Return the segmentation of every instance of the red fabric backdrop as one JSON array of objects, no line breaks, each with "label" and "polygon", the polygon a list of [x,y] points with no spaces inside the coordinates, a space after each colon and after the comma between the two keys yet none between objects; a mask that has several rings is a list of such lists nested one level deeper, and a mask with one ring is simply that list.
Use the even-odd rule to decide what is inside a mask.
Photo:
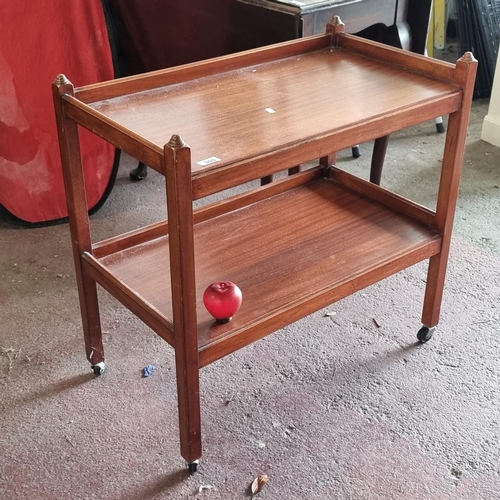
[{"label": "red fabric backdrop", "polygon": [[[50,221],[67,215],[50,84],[59,73],[64,73],[76,87],[113,78],[113,67],[105,20],[100,0],[71,1],[65,0],[0,0],[0,204],[20,219],[30,222]],[[83,130],[82,137],[82,155],[87,183],[87,198],[90,209],[98,203],[106,189],[112,172],[114,148]]]}]

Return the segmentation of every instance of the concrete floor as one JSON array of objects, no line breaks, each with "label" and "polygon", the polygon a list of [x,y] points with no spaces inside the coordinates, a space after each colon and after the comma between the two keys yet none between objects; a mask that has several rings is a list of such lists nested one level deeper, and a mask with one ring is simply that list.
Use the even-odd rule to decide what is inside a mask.
[{"label": "concrete floor", "polygon": [[[488,101],[474,101],[442,316],[433,340],[423,346],[416,343],[422,303],[426,264],[418,265],[354,295],[204,369],[201,376],[204,456],[198,473],[189,477],[179,453],[173,352],[170,347],[103,291],[100,297],[108,368],[103,376],[95,379],[85,358],[68,229],[66,225],[34,229],[21,229],[7,219],[0,220],[0,499],[230,499],[247,498],[250,482],[261,473],[270,477],[259,497],[265,499],[373,499],[480,500],[500,499],[500,329],[499,324],[500,268],[500,150],[479,140]],[[433,207],[444,138],[429,122],[392,136],[382,184]],[[91,219],[96,240],[165,217],[163,178],[153,172],[142,183],[131,183],[127,176],[134,163],[125,157],[114,189],[105,206]],[[366,176],[371,147],[368,143],[357,161],[343,151],[338,165]],[[157,366],[151,378],[142,378],[141,369],[150,363]]]}]

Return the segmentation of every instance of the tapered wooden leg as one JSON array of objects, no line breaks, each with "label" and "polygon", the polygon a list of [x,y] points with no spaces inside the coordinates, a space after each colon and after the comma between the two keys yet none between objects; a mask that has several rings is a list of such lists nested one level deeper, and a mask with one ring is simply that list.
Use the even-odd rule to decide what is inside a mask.
[{"label": "tapered wooden leg", "polygon": [[173,136],[171,141],[164,147],[167,194],[170,263],[171,277],[174,333],[181,454],[188,463],[191,472],[195,470],[194,462],[200,458],[202,453],[201,440],[201,429],[198,346],[196,304],[196,290],[194,260],[194,248],[191,167],[191,152],[180,136]]},{"label": "tapered wooden leg", "polygon": [[440,254],[431,257],[429,263],[426,288],[422,318],[422,323],[428,327],[433,327],[437,325],[439,321],[441,306],[442,301],[449,249],[445,251],[442,249]]},{"label": "tapered wooden leg", "polygon": [[199,387],[199,374],[197,370],[193,369],[189,369],[185,358],[180,358],[176,352],[177,389],[178,393],[179,427],[180,435],[180,451],[182,456],[188,464],[194,463],[202,457],[201,431],[201,417]]},{"label": "tapered wooden leg", "polygon": [[[430,258],[427,278],[422,317],[422,323],[429,328],[437,325],[439,320],[443,293],[451,240],[451,234],[458,192],[462,157],[458,154],[455,144],[457,136],[465,134],[460,128],[460,113],[456,112],[450,116],[441,176],[438,198],[438,205],[436,209],[436,227],[442,235],[442,244],[440,253]],[[446,199],[447,203],[440,201]],[[454,166],[458,162],[458,167]]]},{"label": "tapered wooden leg", "polygon": [[201,433],[201,415],[199,385],[199,373],[198,366],[195,366],[187,349],[179,348],[176,344],[176,369],[177,385],[178,407],[180,442],[180,451],[182,456],[188,464],[192,463],[200,459],[202,454]]},{"label": "tapered wooden leg", "polygon": [[104,352],[102,340],[102,334],[96,286],[95,282],[79,269],[77,269],[77,274],[78,288],[80,299],[80,305],[84,335],[86,354],[88,360],[91,364],[96,375],[100,375],[104,369]]},{"label": "tapered wooden leg", "polygon": [[104,356],[96,283],[84,272],[81,256],[83,252],[92,253],[92,248],[87,205],[77,126],[75,122],[65,117],[63,95],[74,95],[73,85],[63,75],[59,75],[53,85],[53,94],[58,132],[61,158],[68,210],[68,214],[77,282],[87,358],[93,366],[95,373],[100,374],[104,368]]},{"label": "tapered wooden leg", "polygon": [[430,258],[422,318],[422,323],[428,327],[434,327],[439,320],[443,292],[453,224],[460,179],[463,155],[474,85],[474,80],[477,68],[477,62],[471,53],[467,53],[457,61],[456,72],[457,84],[463,88],[462,108],[458,111],[450,114],[448,124],[436,210],[435,227],[442,237],[442,244],[440,253]]},{"label": "tapered wooden leg", "polygon": [[382,172],[387,149],[389,141],[389,135],[382,137],[375,140],[374,145],[373,153],[371,162],[370,177],[370,182],[375,184],[380,185]]}]

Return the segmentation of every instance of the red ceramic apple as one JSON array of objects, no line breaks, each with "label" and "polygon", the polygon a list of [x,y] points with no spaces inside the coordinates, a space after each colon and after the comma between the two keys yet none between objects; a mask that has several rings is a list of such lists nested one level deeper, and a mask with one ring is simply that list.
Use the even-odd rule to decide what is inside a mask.
[{"label": "red ceramic apple", "polygon": [[230,281],[217,281],[208,286],[203,295],[203,301],[206,308],[211,315],[220,323],[226,323],[230,321],[232,317],[240,308],[242,301],[242,293],[239,287]]}]

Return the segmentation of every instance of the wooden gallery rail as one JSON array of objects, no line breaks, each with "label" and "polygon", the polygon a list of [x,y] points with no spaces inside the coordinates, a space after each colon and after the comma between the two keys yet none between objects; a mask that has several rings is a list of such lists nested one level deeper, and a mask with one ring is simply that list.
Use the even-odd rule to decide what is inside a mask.
[{"label": "wooden gallery rail", "polygon": [[[75,89],[63,75],[57,76],[53,89],[87,357],[97,375],[105,368],[96,283],[112,294],[175,349],[181,452],[193,473],[201,456],[199,369],[265,336],[348,295],[423,260],[430,258],[419,340],[426,343],[438,322],[468,120],[477,63],[469,52],[453,65],[345,34],[338,17],[328,24],[326,33],[206,61]],[[157,170],[166,177],[168,220],[94,244],[91,240],[79,146],[78,126],[84,127]],[[436,210],[432,211],[387,190],[336,168],[334,152],[448,113],[449,117]],[[202,294],[207,285],[221,279],[234,281],[243,291],[243,307],[226,325],[215,322],[202,305]],[[320,158],[316,167],[195,210],[193,200]]]}]

